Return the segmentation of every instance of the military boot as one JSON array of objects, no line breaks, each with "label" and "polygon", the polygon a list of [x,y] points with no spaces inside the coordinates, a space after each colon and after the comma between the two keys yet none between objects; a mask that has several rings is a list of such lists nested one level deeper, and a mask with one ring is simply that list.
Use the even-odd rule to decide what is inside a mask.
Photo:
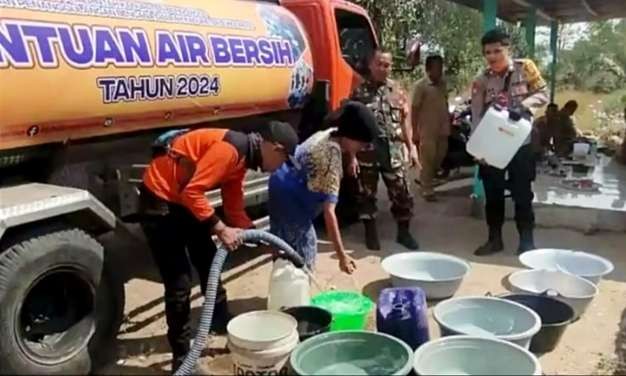
[{"label": "military boot", "polygon": [[536,249],[534,242],[534,235],[532,227],[518,227],[519,239],[519,247],[517,251],[518,255],[528,251]]},{"label": "military boot", "polygon": [[489,232],[489,237],[488,241],[477,249],[474,253],[474,255],[479,256],[483,256],[490,255],[496,253],[501,252],[504,248],[501,231],[501,228],[494,228],[490,227]]},{"label": "military boot", "polygon": [[409,229],[410,227],[410,221],[398,221],[398,226],[397,243],[398,243],[411,250],[419,250],[419,245],[417,241],[411,234]]},{"label": "military boot", "polygon": [[376,222],[376,219],[367,219],[363,221],[365,233],[365,237],[366,247],[370,250],[377,251],[381,249]]}]

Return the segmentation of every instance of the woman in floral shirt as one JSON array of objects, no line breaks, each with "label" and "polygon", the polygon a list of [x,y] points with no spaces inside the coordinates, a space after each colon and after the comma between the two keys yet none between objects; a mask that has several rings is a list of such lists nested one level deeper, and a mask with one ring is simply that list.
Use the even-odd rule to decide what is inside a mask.
[{"label": "woman in floral shirt", "polygon": [[330,116],[329,123],[333,128],[315,133],[296,149],[295,157],[299,166],[285,164],[271,176],[269,183],[269,199],[270,231],[290,244],[305,260],[307,266],[313,270],[317,252],[317,239],[313,222],[315,218],[323,212],[327,231],[332,242],[339,261],[340,270],[350,274],[356,269],[356,263],[345,252],[335,212],[343,171],[343,156],[345,155],[350,165],[354,165],[356,154],[371,142],[375,133],[376,125],[375,117],[367,107],[357,102],[348,102]]}]

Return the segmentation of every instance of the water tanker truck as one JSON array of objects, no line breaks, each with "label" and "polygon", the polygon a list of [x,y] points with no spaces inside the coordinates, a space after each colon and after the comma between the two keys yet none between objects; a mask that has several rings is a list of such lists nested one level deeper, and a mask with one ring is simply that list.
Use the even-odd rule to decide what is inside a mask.
[{"label": "water tanker truck", "polygon": [[[120,0],[0,0],[0,373],[51,374],[84,374],[94,371],[116,337],[124,310],[124,280],[117,275],[121,266],[133,269],[132,251],[123,262],[107,262],[111,250],[102,239],[130,225],[137,209],[137,185],[150,156],[150,144],[160,134],[172,128],[221,127],[252,131],[271,118],[290,122],[304,136],[311,133],[328,111],[336,108],[360,80],[356,64],[378,43],[365,10],[343,0],[286,0],[280,1],[182,0],[142,1]],[[266,198],[266,176],[251,174],[244,187],[247,205],[261,204]],[[206,193],[215,206],[220,206],[219,191]]]}]

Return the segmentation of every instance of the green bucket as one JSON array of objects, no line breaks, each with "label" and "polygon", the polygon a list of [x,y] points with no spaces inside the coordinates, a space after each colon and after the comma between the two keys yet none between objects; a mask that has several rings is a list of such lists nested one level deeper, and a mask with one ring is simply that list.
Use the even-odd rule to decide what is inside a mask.
[{"label": "green bucket", "polygon": [[330,329],[331,331],[354,330],[360,330],[365,328],[369,314],[373,309],[375,305],[369,298],[359,293],[347,291],[327,291],[314,296],[311,301],[312,305],[320,307],[331,312],[333,319]]}]

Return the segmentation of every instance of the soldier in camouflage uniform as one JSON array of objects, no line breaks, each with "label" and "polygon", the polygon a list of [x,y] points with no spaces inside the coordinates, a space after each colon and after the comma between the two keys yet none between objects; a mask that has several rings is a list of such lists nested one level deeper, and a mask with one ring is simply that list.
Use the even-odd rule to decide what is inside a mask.
[{"label": "soldier in camouflage uniform", "polygon": [[369,75],[363,84],[358,87],[352,95],[352,99],[366,104],[376,115],[378,127],[378,136],[369,148],[358,154],[358,168],[353,169],[358,172],[360,189],[358,200],[360,218],[364,221],[367,247],[372,250],[379,250],[380,246],[375,219],[377,210],[376,201],[378,181],[381,174],[388,191],[389,197],[392,203],[391,211],[398,224],[397,242],[412,250],[418,249],[418,244],[411,234],[409,228],[413,213],[413,200],[408,181],[405,163],[407,150],[413,166],[417,163],[417,151],[412,141],[412,129],[408,121],[408,103],[406,95],[395,82],[388,78],[391,71],[391,54],[378,50],[372,53],[368,60]]},{"label": "soldier in camouflage uniform", "polygon": [[[474,128],[478,125],[489,106],[494,105],[507,108],[532,122],[533,111],[547,104],[546,84],[536,66],[531,60],[525,59],[512,60],[509,56],[510,37],[502,30],[496,29],[486,33],[482,39],[483,52],[489,67],[477,77],[472,86],[472,120]],[[489,255],[503,250],[502,231],[505,215],[505,189],[509,190],[515,204],[515,218],[519,235],[519,243],[518,254],[535,248],[533,232],[535,221],[532,204],[534,196],[532,189],[532,182],[535,178],[535,166],[530,135],[505,169],[501,169],[481,163],[480,175],[484,183],[486,199],[486,218],[489,229],[489,240],[475,251],[475,255]]]}]

